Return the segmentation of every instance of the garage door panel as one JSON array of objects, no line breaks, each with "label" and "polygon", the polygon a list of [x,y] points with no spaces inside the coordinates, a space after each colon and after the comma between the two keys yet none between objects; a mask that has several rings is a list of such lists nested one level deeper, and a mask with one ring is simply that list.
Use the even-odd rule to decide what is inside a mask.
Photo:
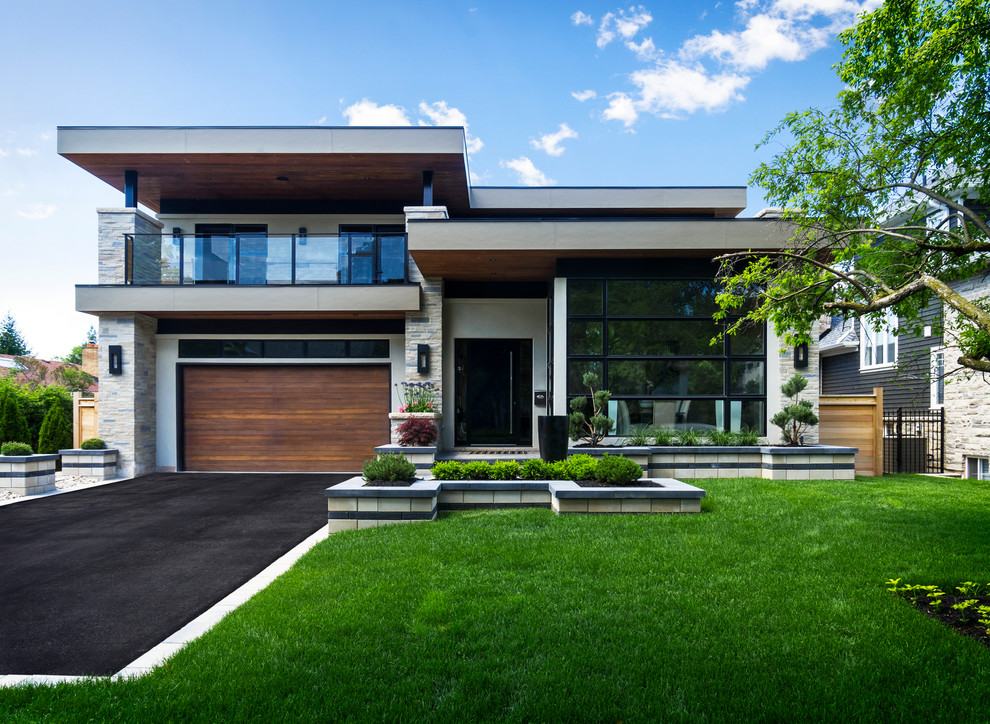
[{"label": "garage door panel", "polygon": [[386,366],[303,366],[256,365],[248,366],[203,365],[183,367],[183,416],[184,468],[190,470],[315,471],[357,471],[374,453],[373,448],[389,440],[388,414],[390,403],[389,372]]}]

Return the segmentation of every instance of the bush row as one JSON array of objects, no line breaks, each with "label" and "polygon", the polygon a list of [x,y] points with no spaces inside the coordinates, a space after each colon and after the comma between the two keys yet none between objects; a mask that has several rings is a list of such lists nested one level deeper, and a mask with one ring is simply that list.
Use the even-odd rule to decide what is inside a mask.
[{"label": "bush row", "polygon": [[628,484],[640,478],[643,471],[639,464],[628,458],[606,454],[597,459],[587,454],[576,454],[563,461],[549,462],[539,459],[529,459],[521,465],[514,461],[501,461],[490,463],[483,461],[439,461],[430,470],[437,480],[572,480],[576,481],[595,480],[614,485]]},{"label": "bush row", "polygon": [[700,432],[694,429],[685,429],[679,431],[669,427],[643,428],[626,437],[624,441],[626,445],[645,446],[649,445],[660,446],[697,446],[701,445],[724,446],[754,446],[760,444],[760,436],[758,432],[746,429],[736,432],[716,429]]}]

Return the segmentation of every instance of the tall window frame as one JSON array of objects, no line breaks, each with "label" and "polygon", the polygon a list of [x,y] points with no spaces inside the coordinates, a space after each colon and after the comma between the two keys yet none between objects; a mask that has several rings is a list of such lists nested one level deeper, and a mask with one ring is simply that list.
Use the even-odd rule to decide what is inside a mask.
[{"label": "tall window frame", "polygon": [[937,348],[930,349],[930,407],[935,409],[944,407],[945,387],[945,350]]},{"label": "tall window frame", "polygon": [[884,312],[883,322],[880,329],[875,329],[869,318],[860,318],[860,371],[888,368],[894,367],[897,363],[898,355],[898,341],[897,337],[898,321],[896,313],[889,309]]}]

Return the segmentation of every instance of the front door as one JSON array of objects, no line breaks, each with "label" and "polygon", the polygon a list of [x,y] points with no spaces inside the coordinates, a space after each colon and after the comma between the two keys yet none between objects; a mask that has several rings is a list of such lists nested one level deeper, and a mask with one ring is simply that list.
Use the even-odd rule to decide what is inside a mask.
[{"label": "front door", "polygon": [[456,339],[455,344],[455,445],[496,445],[532,445],[532,341],[524,339]]}]

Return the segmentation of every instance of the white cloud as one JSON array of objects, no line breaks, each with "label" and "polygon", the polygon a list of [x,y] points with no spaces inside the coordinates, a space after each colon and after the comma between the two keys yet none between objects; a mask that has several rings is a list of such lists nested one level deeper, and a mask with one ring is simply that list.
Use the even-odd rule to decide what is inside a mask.
[{"label": "white cloud", "polygon": [[[709,113],[721,112],[734,103],[745,100],[742,92],[754,76],[774,61],[798,62],[829,44],[837,33],[855,23],[858,14],[878,8],[883,0],[740,0],[734,4],[737,10],[734,29],[718,29],[686,39],[676,51],[668,55],[656,47],[652,38],[637,39],[637,34],[653,20],[643,5],[608,13],[602,19],[595,43],[600,49],[619,38],[644,66],[629,73],[626,77],[637,91],[617,90],[607,94],[609,106],[602,114],[602,119],[619,121],[629,128],[645,113],[674,118],[701,111]],[[596,96],[573,93],[578,100],[586,100]]]},{"label": "white cloud", "polygon": [[350,126],[405,126],[412,125],[403,107],[388,104],[380,106],[366,98],[344,109],[342,113]]},{"label": "white cloud", "polygon": [[455,126],[464,126],[466,149],[469,154],[477,153],[484,145],[480,139],[470,134],[468,130],[469,126],[465,114],[456,108],[448,107],[446,101],[438,101],[431,105],[420,101],[419,112],[428,118],[430,122],[420,120],[418,125]]},{"label": "white cloud", "polygon": [[643,5],[631,7],[627,10],[606,13],[602,18],[596,38],[596,43],[599,48],[603,48],[618,36],[626,40],[631,40],[644,27],[652,21],[652,17]]},{"label": "white cloud", "polygon": [[562,155],[565,149],[559,144],[564,140],[578,137],[578,134],[565,123],[561,123],[558,131],[554,133],[541,135],[539,139],[535,139],[531,140],[531,145],[535,148],[544,150],[549,155],[554,156],[558,156]]},{"label": "white cloud", "polygon": [[8,155],[1,147],[0,149],[0,158],[3,158],[7,156]]},{"label": "white cloud", "polygon": [[48,218],[54,214],[56,210],[56,206],[37,203],[31,205],[26,211],[18,210],[17,214],[25,218],[33,220],[40,220]]},{"label": "white cloud", "polygon": [[524,155],[518,158],[510,161],[500,161],[500,166],[511,170],[515,172],[520,183],[527,186],[545,186],[557,184],[555,180],[550,179],[542,172],[538,170],[530,159]]},{"label": "white cloud", "polygon": [[576,11],[571,17],[572,24],[576,26],[585,25],[593,25],[593,17],[581,11]]},{"label": "white cloud", "polygon": [[324,125],[325,124],[327,120],[327,116],[325,115],[316,121],[315,125],[320,126]]},{"label": "white cloud", "polygon": [[28,157],[36,155],[37,151],[33,149],[29,148],[17,148],[16,153],[21,156]]},{"label": "white cloud", "polygon": [[571,94],[574,98],[580,102],[583,102],[590,99],[597,98],[597,93],[593,90],[589,89],[584,91],[576,92],[572,92]]}]

